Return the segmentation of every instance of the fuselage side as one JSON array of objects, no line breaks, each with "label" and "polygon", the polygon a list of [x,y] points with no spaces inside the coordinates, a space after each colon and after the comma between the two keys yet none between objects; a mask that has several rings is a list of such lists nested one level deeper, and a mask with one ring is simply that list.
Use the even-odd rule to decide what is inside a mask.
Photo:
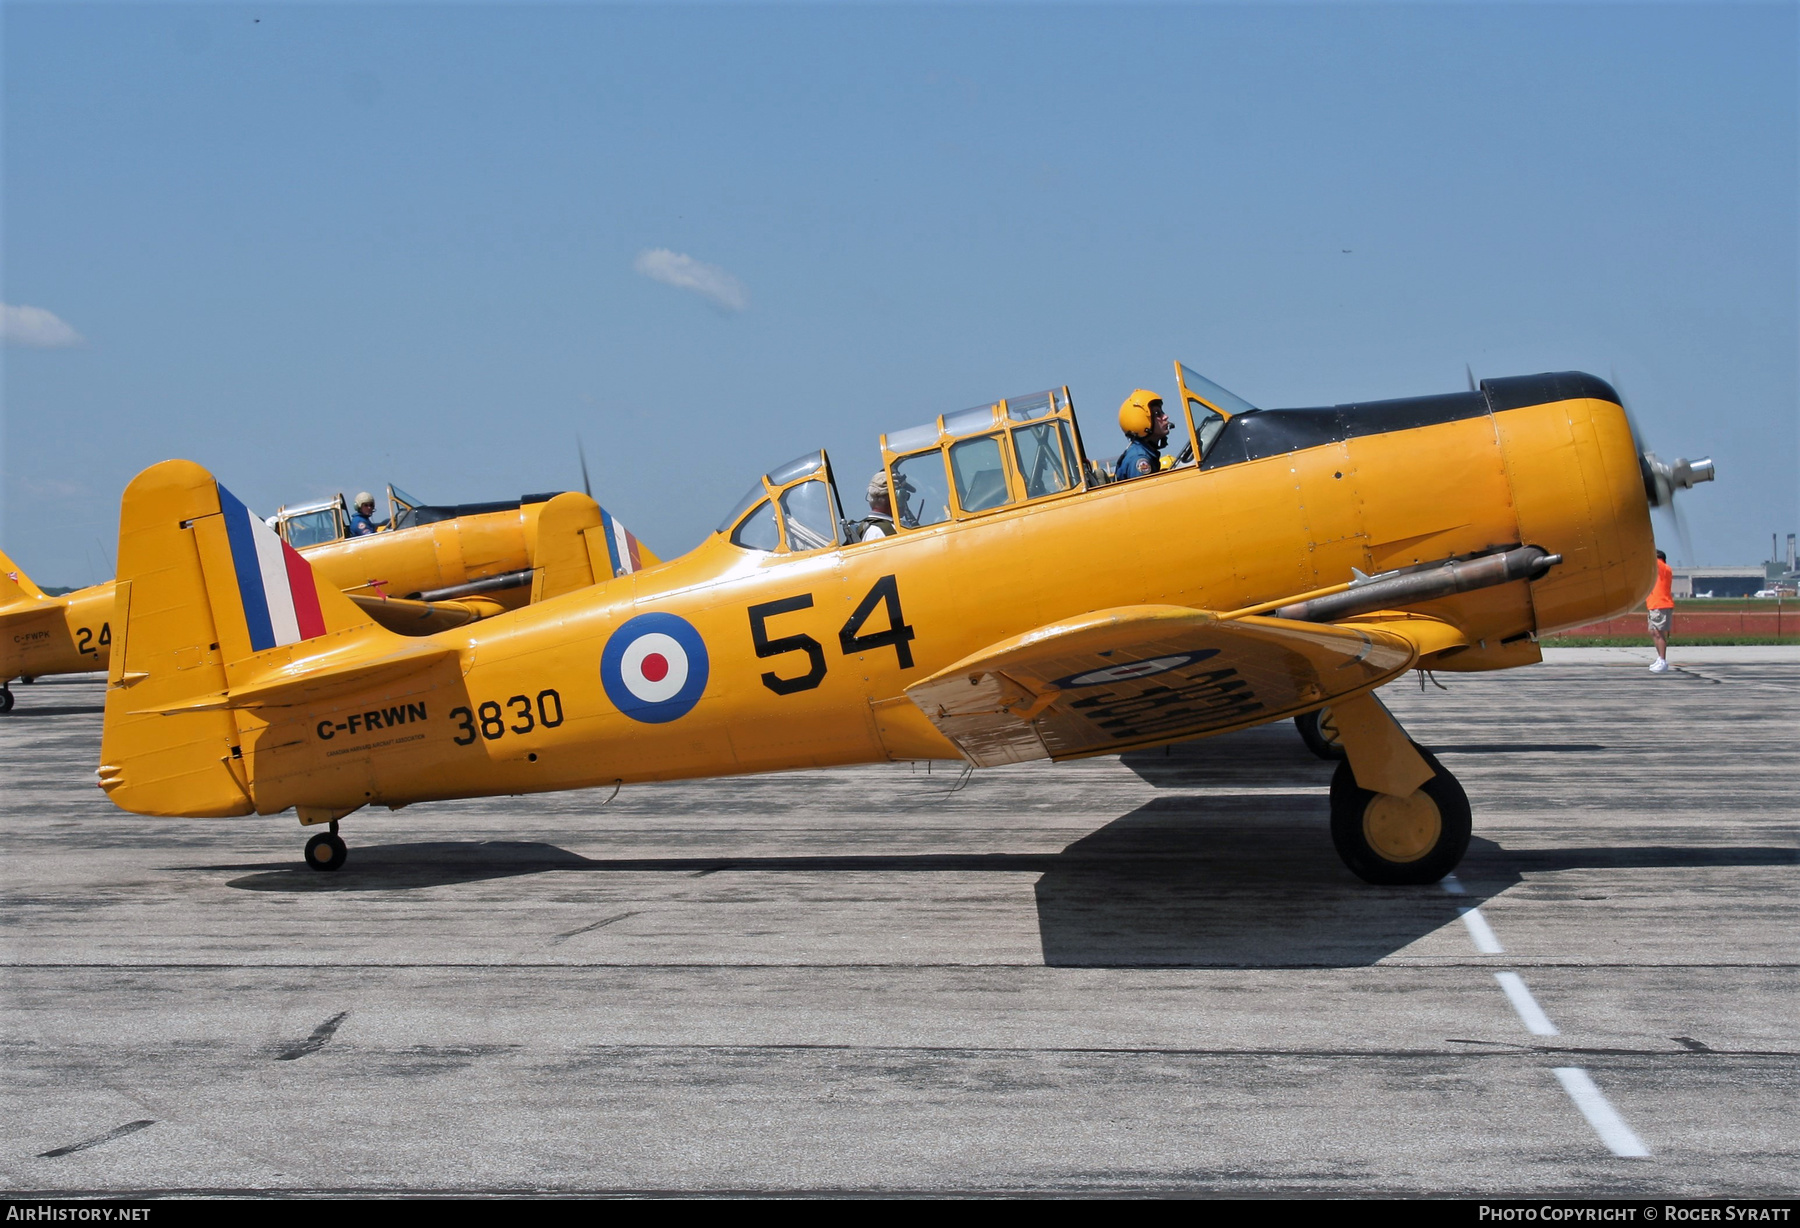
[{"label": "fuselage side", "polygon": [[[1581,397],[1352,438],[1212,469],[1187,468],[916,530],[876,542],[798,555],[745,552],[717,536],[672,562],[432,638],[457,649],[457,659],[402,681],[320,706],[239,712],[255,807],[267,814],[295,805],[335,808],[897,759],[957,756],[904,693],[904,687],[984,647],[1053,620],[1124,604],[1170,604],[1224,612],[1349,580],[1353,567],[1371,573],[1524,543],[1564,556],[1548,578],[1457,595],[1419,608],[1462,627],[1472,645],[1468,668],[1494,668],[1538,659],[1530,633],[1623,610],[1648,589],[1651,548],[1647,512],[1629,429],[1617,404]],[[672,719],[636,720],[610,698],[601,665],[612,636],[629,620],[648,613],[672,615],[691,627],[703,647],[685,666],[704,675],[697,702]]]}]

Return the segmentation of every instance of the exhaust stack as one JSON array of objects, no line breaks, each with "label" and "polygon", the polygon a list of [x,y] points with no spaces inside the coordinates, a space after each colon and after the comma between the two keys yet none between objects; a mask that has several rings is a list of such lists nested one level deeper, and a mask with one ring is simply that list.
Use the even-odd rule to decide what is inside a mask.
[{"label": "exhaust stack", "polygon": [[1550,554],[1537,546],[1523,546],[1505,552],[1462,561],[1450,560],[1440,565],[1358,582],[1346,591],[1280,607],[1272,612],[1275,617],[1302,621],[1329,622],[1379,610],[1402,607],[1458,593],[1516,581],[1538,579],[1563,560],[1560,554]]}]

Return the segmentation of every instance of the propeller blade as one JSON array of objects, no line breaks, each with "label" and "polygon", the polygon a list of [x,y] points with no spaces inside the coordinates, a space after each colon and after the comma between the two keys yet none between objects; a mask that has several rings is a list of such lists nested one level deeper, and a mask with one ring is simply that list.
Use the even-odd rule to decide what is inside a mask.
[{"label": "propeller blade", "polygon": [[579,434],[577,438],[578,454],[583,481],[584,492],[588,497],[592,498],[591,484],[583,445]]},{"label": "propeller blade", "polygon": [[1478,383],[1472,372],[1472,367],[1467,363],[1465,363],[1465,371],[1467,378],[1469,392],[1475,392],[1479,391]]},{"label": "propeller blade", "polygon": [[1635,449],[1641,457],[1646,452],[1646,441],[1636,416],[1621,386],[1615,369],[1609,370],[1610,382],[1619,399],[1619,403],[1626,417]]}]

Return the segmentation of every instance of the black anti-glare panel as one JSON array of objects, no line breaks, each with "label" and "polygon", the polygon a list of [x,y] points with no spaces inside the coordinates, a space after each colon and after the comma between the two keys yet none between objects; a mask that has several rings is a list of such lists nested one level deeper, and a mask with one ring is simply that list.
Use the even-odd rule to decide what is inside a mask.
[{"label": "black anti-glare panel", "polygon": [[1352,437],[1410,429],[1485,415],[1488,411],[1488,400],[1479,392],[1442,395],[1315,408],[1259,409],[1232,417],[1205,458],[1201,468],[1208,469],[1343,441]]},{"label": "black anti-glare panel", "polygon": [[402,528],[454,519],[464,516],[514,510],[526,505],[547,502],[562,491],[526,495],[519,499],[450,505],[427,505],[414,508],[409,516],[404,518]]},{"label": "black anti-glare panel", "polygon": [[1573,399],[1594,399],[1621,404],[1619,395],[1610,384],[1594,376],[1576,371],[1483,380],[1481,386],[1488,395],[1494,412]]},{"label": "black anti-glare panel", "polygon": [[1359,436],[1400,431],[1481,416],[1488,413],[1577,398],[1592,398],[1618,403],[1617,393],[1604,381],[1578,371],[1484,380],[1479,391],[1312,408],[1256,409],[1231,418],[1200,466],[1209,469],[1334,443]]}]

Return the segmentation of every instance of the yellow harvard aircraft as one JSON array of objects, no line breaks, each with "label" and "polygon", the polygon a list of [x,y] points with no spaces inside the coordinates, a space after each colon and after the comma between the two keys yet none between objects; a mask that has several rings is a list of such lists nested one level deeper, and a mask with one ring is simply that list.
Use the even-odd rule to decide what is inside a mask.
[{"label": "yellow harvard aircraft", "polygon": [[[279,510],[270,537],[298,549],[323,584],[341,590],[376,622],[404,635],[423,635],[490,617],[577,585],[627,574],[661,561],[590,496],[573,492],[528,495],[519,500],[442,506],[424,504],[389,485],[390,520],[377,534],[352,537],[344,497]],[[0,553],[0,714],[14,709],[11,680],[108,669],[114,636],[115,585],[110,581],[57,597],[45,595],[4,553]],[[560,560],[554,572],[540,564],[547,556]]]},{"label": "yellow harvard aircraft", "polygon": [[899,522],[892,536],[850,544],[827,457],[815,452],[761,476],[711,537],[685,556],[463,627],[411,639],[392,634],[293,555],[270,568],[271,534],[208,471],[180,460],[141,473],[122,498],[119,591],[98,784],[118,806],[145,815],[222,817],[296,809],[302,825],[330,825],[306,845],[310,865],[335,870],[347,857],[337,821],[366,806],[887,760],[961,759],[978,766],[1088,756],[1216,734],[1329,707],[1347,757],[1331,787],[1331,833],[1346,864],[1371,883],[1432,882],[1456,866],[1470,837],[1470,805],[1454,777],[1407,737],[1372,692],[1408,669],[1493,670],[1539,661],[1535,634],[1628,609],[1652,583],[1650,510],[1668,477],[1641,454],[1614,390],[1578,372],[1486,381],[1470,393],[1312,409],[1257,409],[1177,364],[1185,447],[1173,470],[1098,486],[1065,388],[976,407],[881,437],[884,471]]}]

